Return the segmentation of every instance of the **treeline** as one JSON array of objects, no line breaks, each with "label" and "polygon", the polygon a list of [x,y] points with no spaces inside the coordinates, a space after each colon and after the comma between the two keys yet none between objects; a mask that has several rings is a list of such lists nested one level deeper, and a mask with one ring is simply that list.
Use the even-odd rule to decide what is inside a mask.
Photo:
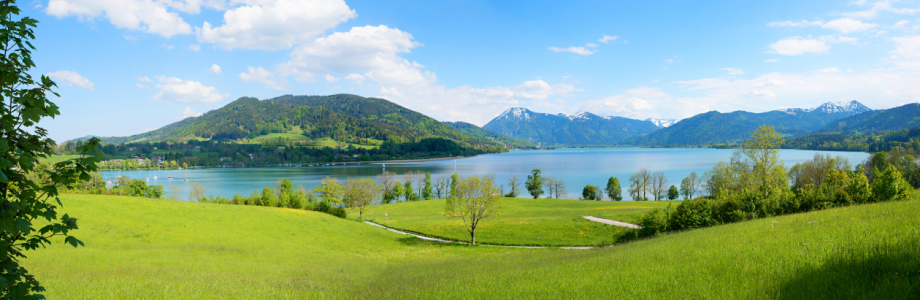
[{"label": "treeline", "polygon": [[363,148],[350,145],[342,148],[302,146],[295,143],[279,143],[257,144],[194,140],[182,143],[139,143],[119,145],[117,151],[133,149],[130,153],[137,158],[104,161],[99,163],[100,170],[170,169],[196,167],[239,166],[243,167],[294,164],[357,162],[434,158],[451,157],[465,157],[488,153],[480,149],[464,147],[449,139],[437,138],[424,138],[417,142],[401,143],[386,141],[376,148]]},{"label": "treeline", "polygon": [[672,209],[655,209],[642,217],[639,225],[644,227],[637,233],[641,236],[651,236],[666,232],[711,226],[767,217],[811,211],[843,206],[906,199],[915,187],[920,187],[920,164],[911,156],[902,152],[876,153],[853,169],[845,158],[816,155],[814,159],[795,165],[788,170],[778,158],[778,150],[783,142],[783,138],[770,127],[763,126],[734,153],[730,162],[721,162],[703,175],[702,182],[703,189],[708,195],[684,201]]},{"label": "treeline", "polygon": [[794,138],[783,146],[783,148],[790,149],[813,150],[850,151],[877,152],[882,151],[902,151],[898,149],[908,150],[914,153],[920,153],[920,127],[868,135],[833,133],[818,133]]}]

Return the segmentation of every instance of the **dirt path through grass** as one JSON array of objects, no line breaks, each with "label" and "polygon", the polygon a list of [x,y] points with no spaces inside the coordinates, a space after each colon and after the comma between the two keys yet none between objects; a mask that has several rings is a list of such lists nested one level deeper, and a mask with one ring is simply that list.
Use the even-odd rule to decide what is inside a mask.
[{"label": "dirt path through grass", "polygon": [[[377,227],[385,229],[395,233],[413,236],[424,240],[440,242],[446,243],[450,243],[469,244],[465,242],[452,241],[434,238],[410,233],[401,231],[382,225],[372,222],[368,221],[364,221],[364,223]],[[539,249],[548,248],[571,249],[582,250],[598,248],[599,247],[557,247],[535,246],[521,246],[499,245],[495,245],[483,244],[481,243],[477,245],[484,246],[502,247],[519,248],[526,248]]]},{"label": "dirt path through grass", "polygon": [[641,226],[622,222],[611,220],[593,217],[594,216],[585,216],[582,218],[584,218],[591,221],[598,222],[611,225],[632,228],[639,229],[643,228]]}]

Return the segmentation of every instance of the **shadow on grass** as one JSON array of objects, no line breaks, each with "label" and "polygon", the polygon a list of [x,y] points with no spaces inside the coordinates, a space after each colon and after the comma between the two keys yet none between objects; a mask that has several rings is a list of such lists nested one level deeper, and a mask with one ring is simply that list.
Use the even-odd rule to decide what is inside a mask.
[{"label": "shadow on grass", "polygon": [[855,249],[839,254],[820,268],[800,273],[797,277],[783,285],[779,291],[779,299],[920,299],[920,242],[915,240],[894,246],[882,246],[871,249]]}]

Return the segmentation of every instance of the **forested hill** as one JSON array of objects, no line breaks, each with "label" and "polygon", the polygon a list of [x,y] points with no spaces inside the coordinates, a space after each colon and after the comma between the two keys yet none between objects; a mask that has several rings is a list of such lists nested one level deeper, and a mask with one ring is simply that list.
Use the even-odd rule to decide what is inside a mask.
[{"label": "forested hill", "polygon": [[500,143],[484,138],[465,134],[432,118],[401,106],[387,100],[376,98],[369,98],[348,94],[338,94],[329,96],[297,96],[287,95],[271,99],[270,100],[278,103],[318,107],[324,108],[342,115],[346,115],[361,119],[365,121],[377,124],[383,124],[403,129],[417,136],[426,137],[438,137],[450,139],[463,145],[478,148],[501,147]]},{"label": "forested hill", "polygon": [[393,126],[368,122],[346,115],[339,114],[320,107],[312,107],[266,101],[244,97],[216,110],[210,111],[198,117],[191,117],[156,130],[127,137],[104,137],[102,142],[113,143],[175,141],[184,141],[196,139],[232,140],[255,137],[272,133],[296,133],[312,138],[330,137],[336,140],[347,141],[362,139],[393,140],[397,142],[414,141],[421,137],[403,129]]},{"label": "forested hill", "polygon": [[723,113],[712,111],[694,116],[680,121],[673,125],[643,136],[634,137],[623,142],[622,144],[647,146],[652,145],[705,145],[737,142],[745,139],[759,126],[763,124],[774,126],[775,130],[785,135],[800,136],[823,128],[834,121],[871,110],[857,101],[840,103],[826,103],[813,109],[789,109],[772,111],[761,113],[754,113],[742,111]]},{"label": "forested hill", "polygon": [[873,111],[859,114],[846,118],[841,119],[831,123],[816,133],[823,134],[838,133],[847,135],[856,134],[871,134],[886,131],[894,131],[911,128],[920,127],[920,104],[915,103],[905,105],[885,110]]},{"label": "forested hill", "polygon": [[474,136],[494,141],[509,146],[516,148],[533,148],[535,145],[528,141],[513,138],[483,129],[473,124],[462,122],[442,122],[445,124],[463,133]]}]

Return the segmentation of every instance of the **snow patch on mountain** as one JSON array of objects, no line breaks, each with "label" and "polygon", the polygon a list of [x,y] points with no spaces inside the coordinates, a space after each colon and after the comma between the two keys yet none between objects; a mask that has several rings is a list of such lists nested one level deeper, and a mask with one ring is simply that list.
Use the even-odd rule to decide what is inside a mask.
[{"label": "snow patch on mountain", "polygon": [[794,108],[790,108],[778,110],[779,111],[795,115],[796,113],[817,112],[822,112],[827,114],[842,113],[847,113],[856,114],[873,110],[855,100],[851,100],[853,101],[828,102],[811,109]]},{"label": "snow patch on mountain", "polygon": [[646,120],[649,121],[653,123],[660,128],[663,128],[668,127],[672,125],[678,121],[674,119],[666,119],[650,118]]}]

